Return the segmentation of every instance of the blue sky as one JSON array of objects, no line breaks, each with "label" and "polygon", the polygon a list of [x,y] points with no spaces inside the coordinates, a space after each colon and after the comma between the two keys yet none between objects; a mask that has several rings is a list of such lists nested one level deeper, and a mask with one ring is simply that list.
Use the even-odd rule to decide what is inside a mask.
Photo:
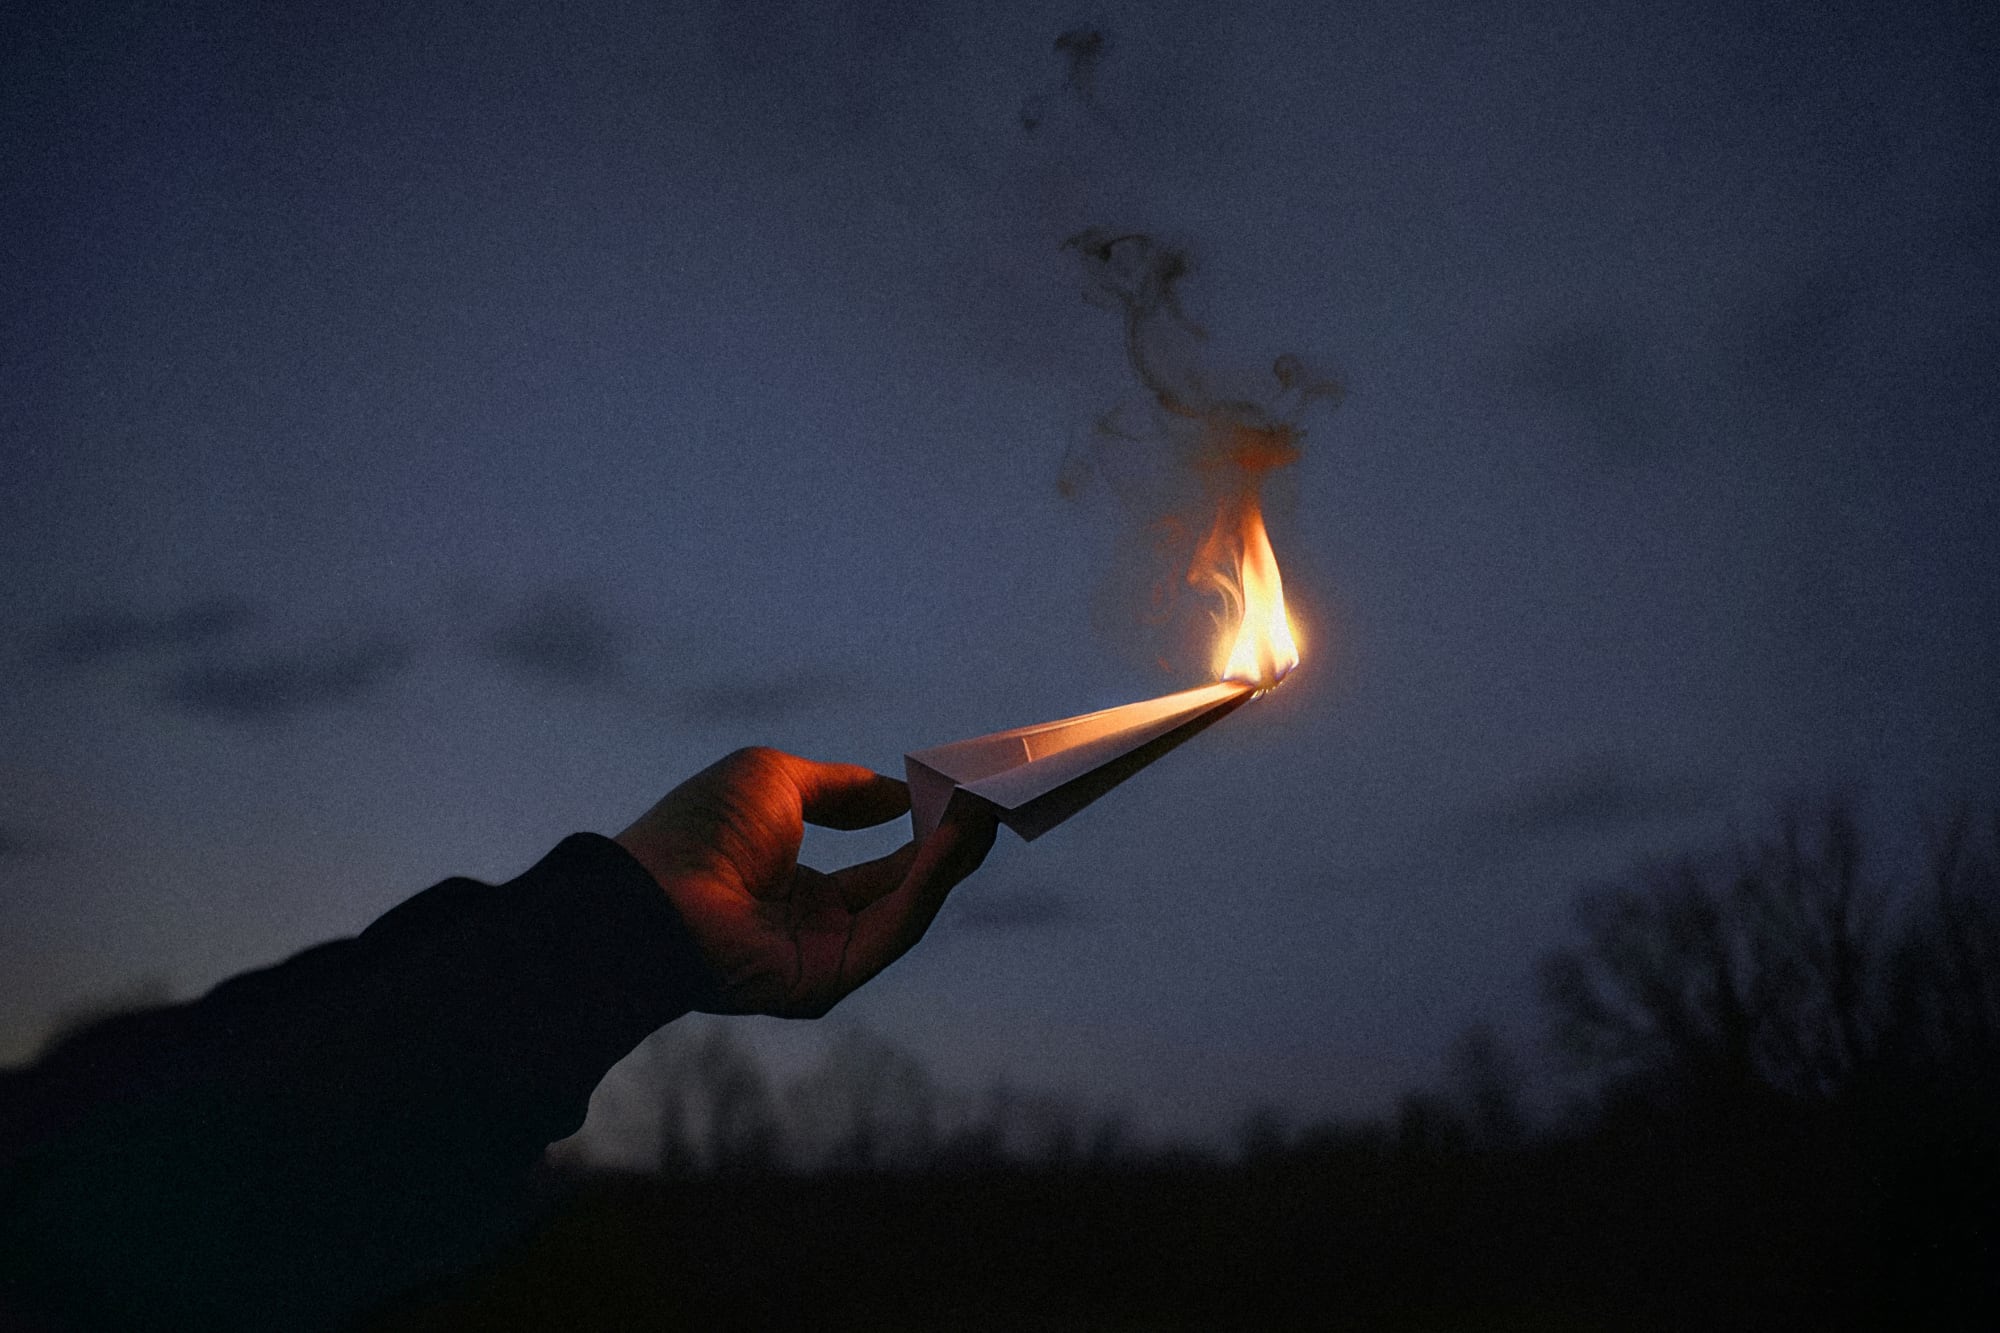
[{"label": "blue sky", "polygon": [[[575,828],[611,831],[720,752],[754,741],[898,772],[904,750],[1165,692],[1127,582],[1134,515],[1103,487],[1059,495],[1062,462],[1134,388],[1114,315],[1089,304],[1064,238],[1087,227],[1139,228],[1187,248],[1209,365],[1251,377],[1288,350],[1339,373],[1346,401],[1308,417],[1304,459],[1273,487],[1270,523],[1310,654],[1291,682],[1032,847],[1005,841],[923,947],[841,1010],[968,1083],[999,1075],[1129,1103],[1164,1125],[1214,1126],[1257,1099],[1312,1113],[1378,1110],[1476,1016],[1531,1035],[1528,980],[1583,881],[1753,822],[1781,796],[1854,780],[1893,818],[1994,792],[2000,738],[1995,373],[2000,286],[1994,21],[1972,7],[1780,5],[1059,6],[630,4],[349,11],[319,20],[243,5],[17,7],[0,46],[0,617],[0,1058],[22,1058],[65,1007],[151,981],[179,995],[365,922],[445,874],[507,877]],[[816,840],[822,860],[879,851],[881,835]]]}]

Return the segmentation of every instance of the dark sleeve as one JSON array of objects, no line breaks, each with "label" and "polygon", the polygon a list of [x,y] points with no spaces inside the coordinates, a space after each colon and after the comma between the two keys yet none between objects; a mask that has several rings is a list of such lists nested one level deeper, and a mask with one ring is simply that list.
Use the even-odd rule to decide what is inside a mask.
[{"label": "dark sleeve", "polygon": [[450,879],[397,906],[355,938],[317,946],[277,966],[232,978],[195,1003],[125,1017],[79,1036],[0,1087],[0,1311],[61,1310],[51,1327],[304,1328],[339,1323],[399,1290],[462,1265],[526,1221],[527,1181],[545,1146],[581,1125],[590,1092],[607,1069],[654,1029],[694,1005],[702,970],[685,928],[650,875],[611,840],[579,833],[526,873],[502,886]]}]

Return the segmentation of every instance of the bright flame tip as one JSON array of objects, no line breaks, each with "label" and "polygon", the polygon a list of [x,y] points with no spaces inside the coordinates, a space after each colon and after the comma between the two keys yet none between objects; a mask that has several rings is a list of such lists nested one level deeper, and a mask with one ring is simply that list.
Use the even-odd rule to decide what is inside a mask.
[{"label": "bright flame tip", "polygon": [[1301,653],[1286,609],[1277,562],[1253,495],[1240,511],[1235,583],[1240,616],[1218,673],[1222,680],[1244,683],[1261,693],[1277,686],[1298,665]]}]

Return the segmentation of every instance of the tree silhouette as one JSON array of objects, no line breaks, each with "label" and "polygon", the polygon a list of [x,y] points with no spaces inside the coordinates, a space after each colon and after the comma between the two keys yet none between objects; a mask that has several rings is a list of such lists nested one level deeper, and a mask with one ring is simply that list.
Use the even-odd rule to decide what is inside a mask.
[{"label": "tree silhouette", "polygon": [[1834,797],[1809,813],[1796,805],[1781,815],[1773,831],[1720,857],[1682,857],[1586,892],[1577,905],[1581,941],[1552,953],[1540,970],[1540,990],[1560,1047],[1603,1093],[1616,1097],[1740,1100],[1759,1097],[1817,1104],[1841,1101],[1889,1072],[1917,1067],[1937,1075],[1992,1068],[2000,1032],[2000,917],[1994,880],[2000,831],[1979,836],[1963,814],[1932,834],[1926,893],[1915,875],[1883,877],[1866,857],[1861,826],[1851,801]]},{"label": "tree silhouette", "polygon": [[1510,1049],[1494,1027],[1482,1021],[1467,1029],[1453,1044],[1446,1059],[1447,1086],[1473,1140],[1484,1148],[1503,1149],[1518,1145],[1526,1133],[1527,1118],[1520,1102],[1524,1076]]},{"label": "tree silhouette", "polygon": [[919,1167],[928,1163],[938,1137],[939,1093],[923,1064],[908,1052],[865,1030],[849,1027],[833,1038],[817,1068],[786,1090],[793,1135],[805,1162],[844,1171]]},{"label": "tree silhouette", "polygon": [[700,1029],[667,1029],[649,1042],[649,1069],[657,1090],[658,1168],[665,1175],[757,1172],[782,1166],[783,1134],[773,1096],[763,1068],[727,1025],[712,1024]]},{"label": "tree silhouette", "polygon": [[1895,1074],[1931,1082],[1982,1087],[1990,1098],[2000,1063],[2000,813],[1981,827],[1963,810],[1933,833],[1921,907],[1890,958],[1887,1062]]}]

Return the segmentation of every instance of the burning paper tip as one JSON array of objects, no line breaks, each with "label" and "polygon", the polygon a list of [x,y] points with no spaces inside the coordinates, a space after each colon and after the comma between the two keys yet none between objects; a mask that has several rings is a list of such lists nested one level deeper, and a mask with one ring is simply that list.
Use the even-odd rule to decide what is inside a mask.
[{"label": "burning paper tip", "polygon": [[1210,545],[1232,544],[1235,548],[1233,562],[1211,554],[1205,567],[1216,572],[1197,575],[1197,581],[1213,583],[1235,615],[1235,633],[1219,645],[1219,674],[1223,680],[1243,682],[1261,690],[1274,687],[1300,662],[1300,652],[1287,610],[1275,555],[1254,496],[1241,506],[1233,534],[1228,523],[1218,520]]},{"label": "burning paper tip", "polygon": [[996,733],[905,755],[914,833],[922,839],[938,826],[955,791],[963,790],[993,806],[1000,821],[1028,841],[1053,828],[1144,767],[1255,696],[1276,687],[1300,662],[1297,640],[1285,609],[1276,560],[1255,505],[1243,508],[1233,577],[1216,580],[1236,613],[1234,630],[1219,652],[1222,679],[1214,684],[1081,716]]},{"label": "burning paper tip", "polygon": [[1259,507],[1255,478],[1269,461],[1243,466],[1244,482],[1219,500],[1211,528],[1187,573],[1187,582],[1219,597],[1214,684],[1081,716],[996,733],[908,754],[905,758],[914,833],[921,840],[939,825],[954,794],[962,790],[992,806],[1000,820],[1028,841],[1059,824],[1162,755],[1252,698],[1277,686],[1300,662],[1297,638],[1286,609],[1279,569]]},{"label": "burning paper tip", "polygon": [[1221,508],[1189,581],[1213,589],[1224,602],[1216,655],[1217,683],[1104,711],[970,739],[905,755],[913,829],[920,839],[938,827],[955,792],[964,791],[992,806],[1001,822],[1029,841],[1059,824],[1138,771],[1253,697],[1277,686],[1300,662],[1297,639],[1286,610],[1278,566],[1252,489]]}]

